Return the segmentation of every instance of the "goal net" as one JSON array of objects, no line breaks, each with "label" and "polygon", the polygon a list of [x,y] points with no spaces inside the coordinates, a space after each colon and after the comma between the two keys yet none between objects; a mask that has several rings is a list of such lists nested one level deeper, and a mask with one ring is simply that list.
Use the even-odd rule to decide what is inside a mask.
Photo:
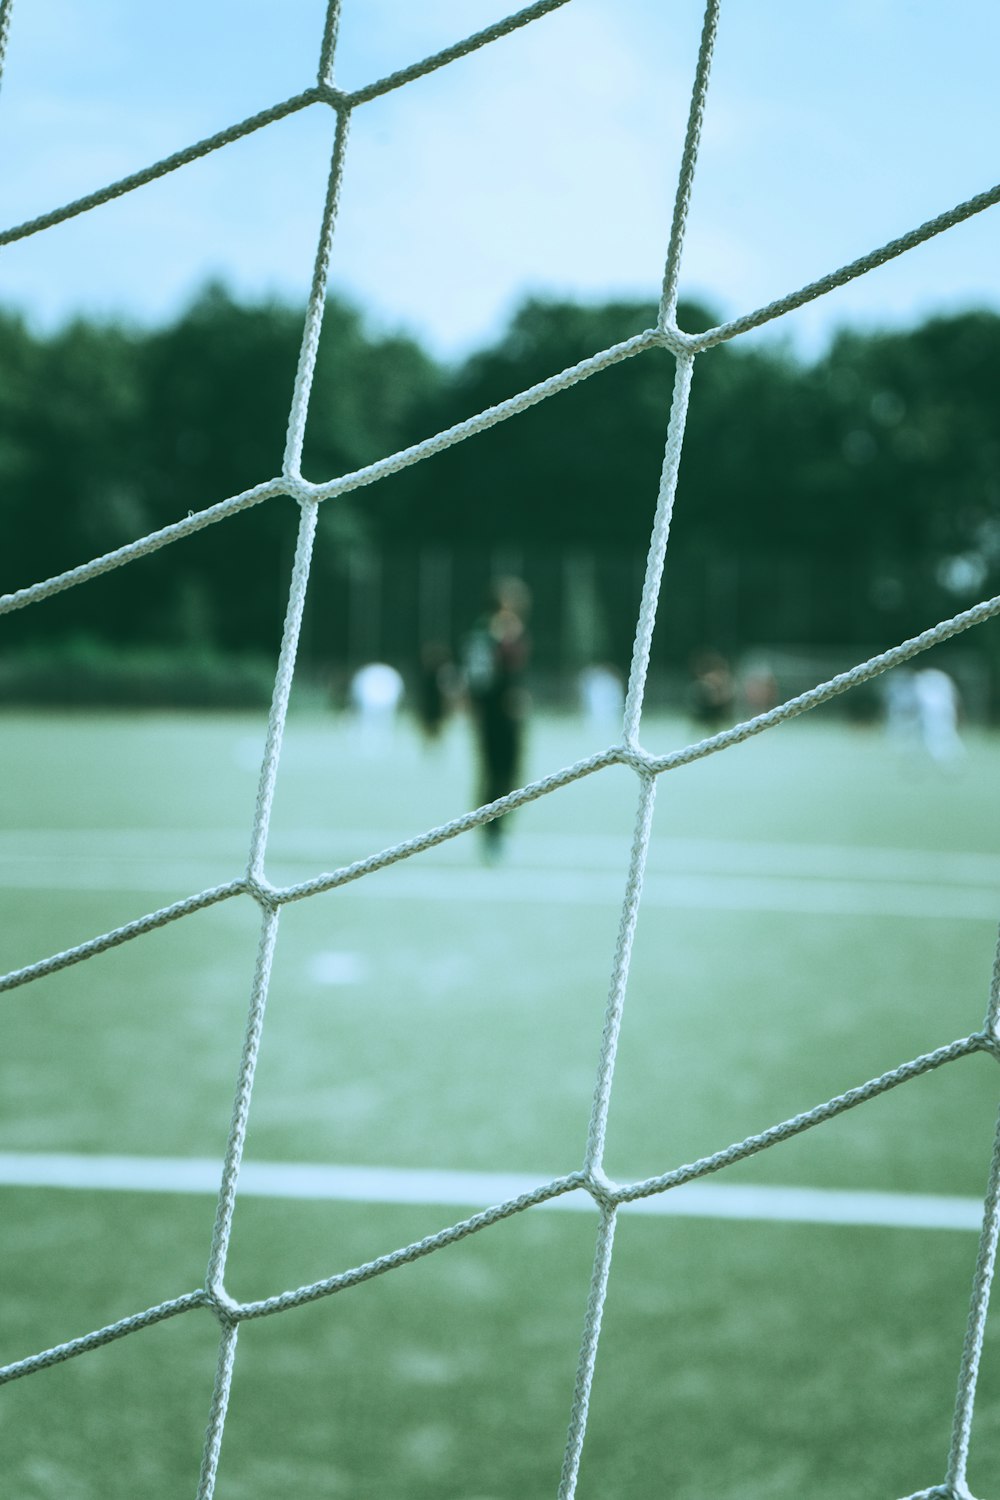
[{"label": "goal net", "polygon": [[[677,325],[678,286],[719,14],[716,0],[706,6],[655,324],[451,427],[355,471],[309,482],[300,472],[351,118],[364,105],[488,46],[560,9],[569,0],[540,0],[453,45],[351,92],[334,82],[340,0],[330,0],[317,50],[317,75],[299,93],[127,177],[0,234],[0,243],[12,244],[103,205],[302,110],[329,110],[335,122],[320,232],[290,406],[282,470],[181,520],[67,571],[2,596],[0,613],[42,606],[46,600],[227,520],[246,509],[289,497],[300,506],[298,533],[245,870],[223,884],[197,892],[5,975],[0,990],[14,991],[223,902],[256,903],[260,937],[213,1227],[206,1226],[207,1269],[203,1284],[86,1334],[19,1358],[0,1369],[0,1382],[15,1381],[182,1315],[213,1316],[220,1330],[218,1360],[197,1494],[204,1500],[214,1495],[241,1326],[342,1293],[567,1194],[589,1195],[599,1209],[592,1278],[581,1316],[583,1327],[561,1477],[552,1481],[563,1500],[576,1493],[619,1214],[625,1206],[710,1176],[929,1073],[982,1053],[1000,1055],[1000,957],[982,983],[989,1002],[985,1020],[963,1035],[726,1148],[642,1180],[615,1182],[603,1170],[610,1104],[658,781],[670,772],[767,732],[1000,614],[1000,597],[986,600],[755,717],[671,753],[657,753],[642,744],[643,705],[655,618],[669,537],[694,369],[705,352],[771,322],[929,240],[1000,201],[1000,186],[990,188],[802,288],[702,333],[689,333]],[[350,1269],[249,1302],[234,1299],[226,1285],[241,1167],[281,913],[291,903],[313,901],[400,861],[418,861],[430,850],[510,811],[615,767],[627,767],[635,777],[635,823],[596,1071],[592,1109],[579,1160],[567,1163],[565,1173]],[[675,373],[661,473],[619,738],[492,803],[354,862],[294,884],[276,884],[268,875],[268,838],[320,507],[505,422],[620,363],[663,348],[673,356]],[[951,1447],[921,1496],[965,1497],[974,1400],[1000,1221],[1000,1151],[997,1146],[985,1199],[981,1241],[959,1370]],[[5,0],[0,8],[0,44],[8,44],[12,4]]]}]

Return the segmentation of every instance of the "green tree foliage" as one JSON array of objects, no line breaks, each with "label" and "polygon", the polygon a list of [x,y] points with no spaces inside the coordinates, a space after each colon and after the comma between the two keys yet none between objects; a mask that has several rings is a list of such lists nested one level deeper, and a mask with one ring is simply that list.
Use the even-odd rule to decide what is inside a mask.
[{"label": "green tree foliage", "polygon": [[[242,305],[219,286],[210,286],[172,326],[148,332],[77,321],[50,338],[36,338],[16,316],[0,317],[0,519],[4,531],[4,591],[54,575],[277,475],[281,467],[302,323],[301,311],[278,303]],[[194,641],[225,648],[271,648],[280,629],[298,513],[295,502],[279,498],[215,527],[6,622],[6,639],[13,642],[75,631],[110,641]],[[315,377],[304,470],[321,479],[356,468],[412,439],[409,414],[438,378],[436,368],[415,344],[404,339],[370,337],[357,311],[333,300],[328,305]],[[323,507],[317,562],[328,569],[359,533],[356,507],[340,502]]]},{"label": "green tree foliage", "polygon": [[[823,357],[807,364],[773,342],[746,340],[705,351],[696,364],[663,608],[679,652],[687,651],[712,618],[723,644],[887,642],[998,587],[1000,567],[1000,446],[994,412],[1000,317],[971,311],[893,333],[842,332]],[[41,338],[14,315],[0,315],[0,519],[5,590],[52,575],[278,474],[301,331],[301,311],[279,303],[245,304],[212,285],[169,327],[146,331],[78,321]],[[621,362],[466,443],[322,507],[312,604],[314,630],[325,641],[336,634],[350,570],[369,548],[431,546],[637,554],[647,546],[674,380],[672,357],[655,348]],[[328,304],[312,396],[302,469],[315,481],[341,475],[454,424],[650,326],[654,308],[633,302],[590,305],[536,298],[523,304],[497,342],[452,369],[440,369],[411,339],[373,335],[358,312],[334,299]],[[295,502],[279,498],[4,623],[4,639],[14,644],[83,632],[98,640],[273,650],[280,627],[297,519]],[[681,308],[681,326],[694,330],[712,323],[710,311],[690,304]]]},{"label": "green tree foliage", "polygon": [[[475,438],[475,442],[459,444],[386,485],[377,502],[380,516],[399,536],[464,544],[617,545],[640,548],[647,540],[655,499],[673,377],[673,361],[665,351],[651,350],[623,362]],[[656,310],[637,304],[581,305],[533,300],[524,303],[496,347],[471,356],[441,387],[423,415],[428,433],[449,427],[651,326]]]},{"label": "green tree foliage", "polygon": [[[797,359],[779,344],[748,340],[707,350],[696,362],[663,604],[675,650],[682,656],[709,630],[729,648],[761,641],[876,645],[918,629],[1000,583],[1000,450],[993,418],[995,371],[1000,369],[1000,317],[980,312],[933,320],[910,332],[839,335],[826,355],[811,364]],[[393,480],[379,498],[384,519],[403,537],[493,545],[642,549],[647,545],[674,377],[670,355],[653,350],[611,367],[561,395]],[[424,420],[427,432],[446,427],[652,324],[654,309],[629,303],[597,306],[531,301],[523,306],[495,347],[474,355],[440,387]],[[704,307],[681,306],[680,325],[694,331],[715,321]]]}]

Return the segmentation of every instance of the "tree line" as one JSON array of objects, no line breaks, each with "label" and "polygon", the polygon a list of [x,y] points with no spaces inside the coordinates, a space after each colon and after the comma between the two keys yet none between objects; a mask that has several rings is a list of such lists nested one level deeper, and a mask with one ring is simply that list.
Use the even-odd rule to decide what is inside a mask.
[{"label": "tree line", "polygon": [[[842,331],[819,358],[804,361],[780,343],[752,339],[706,351],[696,363],[665,588],[666,650],[689,651],[711,626],[724,649],[778,642],[818,646],[888,644],[1000,588],[1000,437],[995,418],[1000,316],[972,310],[893,332]],[[0,313],[0,518],[4,592],[43,579],[210,505],[279,472],[301,328],[301,310],[276,302],[242,302],[217,285],[205,289],[171,326],[148,329],[81,319],[42,335],[14,313]],[[446,547],[478,554],[591,551],[604,558],[642,552],[649,536],[671,395],[673,359],[651,349],[472,439],[321,508],[313,588],[320,600],[340,592],[357,559],[380,552]],[[463,419],[652,324],[654,310],[642,304],[527,300],[495,343],[451,367],[437,362],[411,337],[373,332],[357,310],[332,298],[327,307],[305,442],[304,474],[321,481],[355,469]],[[82,635],[113,645],[204,646],[220,651],[273,651],[280,628],[297,517],[294,501],[272,500],[125,568],[2,620],[0,651]],[[710,310],[686,305],[680,323],[691,330],[713,323]]]}]

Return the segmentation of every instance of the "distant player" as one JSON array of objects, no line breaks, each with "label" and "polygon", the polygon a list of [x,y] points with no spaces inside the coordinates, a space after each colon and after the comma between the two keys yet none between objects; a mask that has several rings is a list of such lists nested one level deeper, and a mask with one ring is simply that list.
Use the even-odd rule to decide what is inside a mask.
[{"label": "distant player", "polygon": [[705,647],[695,653],[691,662],[691,680],[688,697],[690,712],[696,722],[713,732],[733,722],[736,697],[736,686],[729,664],[720,653]]},{"label": "distant player", "polygon": [[963,758],[965,749],[958,732],[959,698],[955,683],[948,674],[938,668],[925,668],[915,673],[914,684],[918,717],[923,745],[932,760],[943,766],[952,766]]},{"label": "distant player", "polygon": [[440,737],[449,715],[453,709],[456,695],[456,671],[449,648],[440,641],[428,641],[422,646],[415,707],[421,730],[428,741],[435,741]]},{"label": "distant player", "polygon": [[885,685],[886,725],[891,740],[904,751],[922,751],[934,762],[945,767],[955,766],[964,756],[965,750],[958,731],[959,697],[955,683],[948,674],[937,668],[925,668],[918,671],[898,669],[889,674]]},{"label": "distant player", "polygon": [[404,690],[403,678],[396,669],[386,663],[374,662],[361,667],[351,679],[349,690],[350,705],[356,717],[361,739],[366,749],[374,751],[385,751],[391,742],[397,714]]},{"label": "distant player", "polygon": [[[479,801],[487,804],[505,795],[519,784],[527,704],[523,679],[531,650],[526,621],[530,605],[530,592],[518,578],[503,578],[491,587],[487,608],[467,636],[463,657],[463,672],[476,742],[480,778]],[[483,825],[486,854],[491,860],[499,856],[503,834],[501,818]]]},{"label": "distant player", "polygon": [[612,730],[621,725],[624,712],[625,694],[621,676],[612,666],[596,663],[583,668],[579,677],[579,688],[581,705],[588,724],[598,730]]}]

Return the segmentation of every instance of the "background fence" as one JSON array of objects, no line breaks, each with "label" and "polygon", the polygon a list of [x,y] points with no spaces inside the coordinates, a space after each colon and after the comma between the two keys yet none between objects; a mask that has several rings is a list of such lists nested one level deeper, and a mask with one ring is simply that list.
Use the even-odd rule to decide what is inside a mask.
[{"label": "background fence", "polygon": [[[577,702],[579,673],[598,662],[626,676],[645,562],[642,552],[611,549],[467,549],[430,546],[417,550],[355,550],[344,567],[328,571],[311,600],[304,629],[303,662],[314,682],[324,684],[335,702],[343,702],[351,674],[366,661],[383,660],[397,667],[411,685],[416,680],[423,646],[441,644],[459,661],[464,637],[483,608],[491,579],[508,574],[520,576],[531,589],[532,678],[535,695],[552,707],[571,707]],[[679,555],[667,572],[651,666],[649,700],[657,708],[683,706],[694,653],[709,647],[724,654],[741,677],[769,672],[782,698],[800,691],[902,636],[925,627],[928,594],[935,586],[926,568],[888,574],[876,589],[861,566],[851,573],[798,557],[736,557]],[[1000,674],[989,635],[980,643],[942,648],[935,663],[949,671],[959,686],[966,715],[983,722],[998,715]],[[853,695],[837,710],[863,717],[877,711],[877,692]],[[939,585],[941,615],[955,607],[955,597]]]}]

